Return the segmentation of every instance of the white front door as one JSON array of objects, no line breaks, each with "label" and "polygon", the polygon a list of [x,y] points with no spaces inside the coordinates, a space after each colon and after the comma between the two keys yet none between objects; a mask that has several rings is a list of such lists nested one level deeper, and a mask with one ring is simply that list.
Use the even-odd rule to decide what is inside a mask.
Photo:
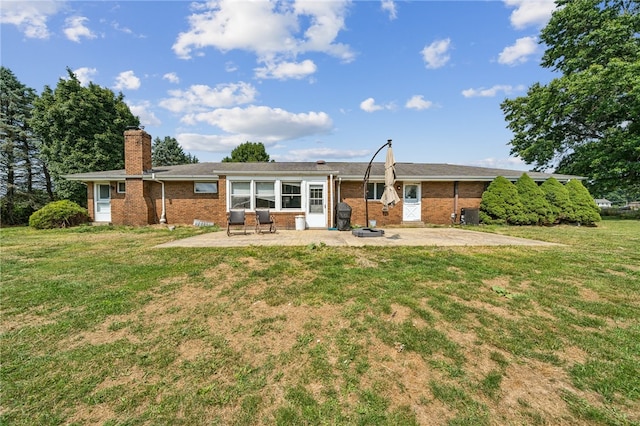
[{"label": "white front door", "polygon": [[421,221],[421,198],[420,183],[404,183],[403,200],[403,221],[407,222],[416,221]]},{"label": "white front door", "polygon": [[110,187],[109,183],[96,183],[94,186],[95,195],[94,193],[95,213],[95,222],[111,222],[110,193]]},{"label": "white front door", "polygon": [[327,227],[326,210],[327,203],[326,200],[326,183],[319,183],[308,183],[307,190],[307,203],[306,226],[309,228],[323,228]]}]

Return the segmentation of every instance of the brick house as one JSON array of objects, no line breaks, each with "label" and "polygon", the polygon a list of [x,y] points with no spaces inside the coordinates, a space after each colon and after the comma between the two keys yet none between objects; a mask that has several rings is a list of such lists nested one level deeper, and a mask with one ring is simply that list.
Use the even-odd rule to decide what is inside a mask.
[{"label": "brick house", "polygon": [[[385,213],[379,200],[384,188],[384,162],[373,162],[369,178],[366,202],[364,196],[363,177],[369,163],[340,162],[199,163],[186,165],[151,167],[151,136],[142,129],[125,130],[125,169],[65,175],[67,179],[87,183],[89,214],[94,222],[139,226],[158,223],[191,224],[197,219],[225,226],[227,213],[230,208],[243,207],[249,211],[267,206],[275,217],[279,228],[295,228],[295,216],[304,215],[307,228],[325,228],[335,226],[335,205],[341,201],[352,207],[351,224],[365,225],[365,202],[368,203],[368,219],[377,221],[377,226],[409,224],[452,224],[452,213],[458,221],[462,210],[478,208],[484,191],[493,179],[500,175],[514,181],[522,175],[523,171],[442,164],[396,163],[396,189],[401,201]],[[526,172],[533,180],[541,182],[552,176],[562,182],[577,177],[535,172]]]}]

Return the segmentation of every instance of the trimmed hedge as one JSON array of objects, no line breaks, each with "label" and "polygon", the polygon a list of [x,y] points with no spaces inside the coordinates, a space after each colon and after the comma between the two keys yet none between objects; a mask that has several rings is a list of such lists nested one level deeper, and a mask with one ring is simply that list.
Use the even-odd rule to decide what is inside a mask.
[{"label": "trimmed hedge", "polygon": [[29,219],[29,226],[38,229],[45,229],[62,228],[76,226],[88,222],[89,216],[86,209],[71,201],[67,200],[62,200],[50,203],[32,214]]},{"label": "trimmed hedge", "polygon": [[483,194],[480,206],[480,221],[485,224],[536,225],[546,225],[556,223],[573,223],[591,225],[601,220],[598,207],[586,188],[579,180],[571,180],[564,186],[554,178],[550,178],[539,186],[525,173],[518,180],[515,184],[501,176],[496,177]]}]

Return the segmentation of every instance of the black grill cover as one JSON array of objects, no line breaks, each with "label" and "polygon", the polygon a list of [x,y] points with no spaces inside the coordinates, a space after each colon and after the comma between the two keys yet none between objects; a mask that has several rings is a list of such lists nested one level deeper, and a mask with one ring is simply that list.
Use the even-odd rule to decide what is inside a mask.
[{"label": "black grill cover", "polygon": [[351,228],[350,219],[351,221],[351,214],[352,210],[350,206],[343,202],[339,202],[336,207],[336,225],[338,230],[343,231],[349,231]]}]

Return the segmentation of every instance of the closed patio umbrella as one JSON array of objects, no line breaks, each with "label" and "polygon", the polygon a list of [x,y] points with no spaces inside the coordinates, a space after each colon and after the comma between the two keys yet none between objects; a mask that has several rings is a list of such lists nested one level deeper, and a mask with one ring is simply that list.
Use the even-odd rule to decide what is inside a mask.
[{"label": "closed patio umbrella", "polygon": [[390,142],[386,157],[385,166],[385,184],[384,191],[381,198],[381,201],[383,205],[383,210],[386,210],[390,206],[392,207],[401,200],[400,199],[394,187],[396,178],[395,167],[395,161]]}]

